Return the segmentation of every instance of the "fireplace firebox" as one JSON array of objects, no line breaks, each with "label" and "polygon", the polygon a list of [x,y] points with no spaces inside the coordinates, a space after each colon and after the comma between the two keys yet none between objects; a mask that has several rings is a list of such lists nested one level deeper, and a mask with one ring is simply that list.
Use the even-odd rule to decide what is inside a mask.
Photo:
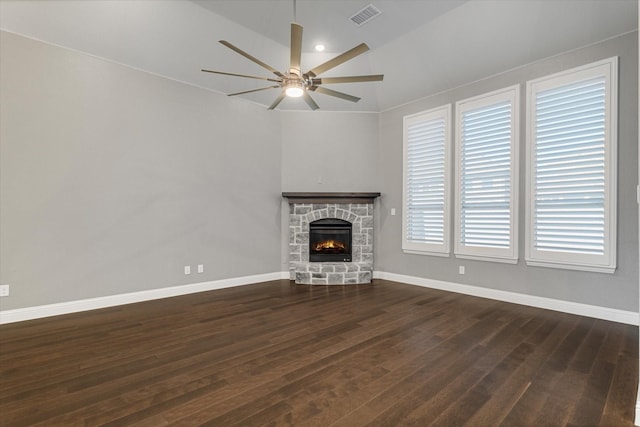
[{"label": "fireplace firebox", "polygon": [[309,223],[309,262],[352,262],[352,257],[351,247],[352,245],[352,224],[344,220],[333,218],[328,218],[315,221]]}]

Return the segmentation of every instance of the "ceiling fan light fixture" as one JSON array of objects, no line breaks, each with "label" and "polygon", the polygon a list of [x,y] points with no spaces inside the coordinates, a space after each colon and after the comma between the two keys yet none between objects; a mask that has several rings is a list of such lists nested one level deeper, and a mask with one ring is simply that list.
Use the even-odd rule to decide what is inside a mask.
[{"label": "ceiling fan light fixture", "polygon": [[303,96],[304,92],[304,85],[302,81],[298,80],[289,80],[285,86],[285,94],[289,97],[297,98]]},{"label": "ceiling fan light fixture", "polygon": [[303,95],[304,91],[302,88],[296,87],[290,87],[285,90],[287,96],[295,98],[300,97]]}]

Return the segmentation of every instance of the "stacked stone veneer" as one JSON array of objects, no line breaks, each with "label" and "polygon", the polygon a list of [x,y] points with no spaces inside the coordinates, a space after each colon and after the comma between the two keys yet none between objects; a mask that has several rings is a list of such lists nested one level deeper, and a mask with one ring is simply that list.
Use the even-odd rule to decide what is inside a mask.
[{"label": "stacked stone veneer", "polygon": [[[338,203],[316,204],[309,204],[291,203],[290,208],[289,220],[290,254],[290,279],[300,284],[338,284],[336,285],[370,283],[372,278],[373,264],[373,204],[344,204]],[[309,262],[309,223],[318,219],[335,218],[352,222],[352,262]]]}]

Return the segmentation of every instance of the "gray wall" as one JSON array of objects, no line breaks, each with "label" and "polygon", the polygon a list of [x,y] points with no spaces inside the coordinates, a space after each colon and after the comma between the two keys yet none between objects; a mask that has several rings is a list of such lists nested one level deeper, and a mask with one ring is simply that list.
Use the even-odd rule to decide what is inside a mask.
[{"label": "gray wall", "polygon": [[[176,285],[280,271],[281,145],[279,114],[254,105],[72,51],[3,32],[0,37],[1,67],[0,202],[0,283],[11,285],[11,296],[0,301],[4,310],[152,289]],[[185,277],[182,266],[191,264],[193,274]],[[205,273],[195,274],[196,264],[205,264]]]},{"label": "gray wall", "polygon": [[[380,119],[380,182],[383,195],[377,222],[377,236],[375,262],[376,270],[520,293],[632,311],[638,311],[638,207],[636,201],[636,188],[638,177],[638,47],[637,32],[629,34],[561,55],[437,94],[427,98],[382,113]],[[524,190],[525,92],[524,83],[529,80],[612,56],[619,56],[619,134],[618,187],[618,267],[614,275],[526,266],[524,262]],[[508,86],[521,83],[521,133],[519,235],[519,263],[514,265],[457,259],[451,255],[447,258],[406,254],[401,251],[402,179],[402,120],[404,116]],[[458,265],[466,266],[466,275],[458,275]],[[388,215],[391,208],[398,209],[398,216]]]},{"label": "gray wall", "polygon": [[[282,112],[282,185],[283,191],[318,191],[341,192],[356,191],[367,192],[378,191],[377,173],[378,157],[378,113],[350,113],[314,111],[316,112]],[[318,102],[321,102],[322,95],[318,95]]]}]

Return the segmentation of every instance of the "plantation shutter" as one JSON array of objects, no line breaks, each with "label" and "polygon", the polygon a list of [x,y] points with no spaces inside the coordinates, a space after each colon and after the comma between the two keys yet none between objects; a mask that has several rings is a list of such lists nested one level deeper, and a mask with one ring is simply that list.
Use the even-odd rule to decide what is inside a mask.
[{"label": "plantation shutter", "polygon": [[448,211],[447,207],[448,199],[447,146],[448,133],[447,129],[450,112],[449,106],[405,120],[405,175],[404,248],[409,249],[442,252],[448,252]]},{"label": "plantation shutter", "polygon": [[408,127],[407,192],[407,237],[409,241],[442,244],[444,240],[444,124],[444,117],[439,119],[413,124]]},{"label": "plantation shutter", "polygon": [[606,82],[604,77],[600,77],[536,93],[535,105],[534,216],[534,246],[539,250],[603,255],[605,246],[605,127],[606,105],[605,98]]},{"label": "plantation shutter", "polygon": [[511,244],[511,174],[512,108],[510,100],[463,112],[461,116],[460,191],[460,243],[465,246],[472,246],[490,248],[509,248]]}]

